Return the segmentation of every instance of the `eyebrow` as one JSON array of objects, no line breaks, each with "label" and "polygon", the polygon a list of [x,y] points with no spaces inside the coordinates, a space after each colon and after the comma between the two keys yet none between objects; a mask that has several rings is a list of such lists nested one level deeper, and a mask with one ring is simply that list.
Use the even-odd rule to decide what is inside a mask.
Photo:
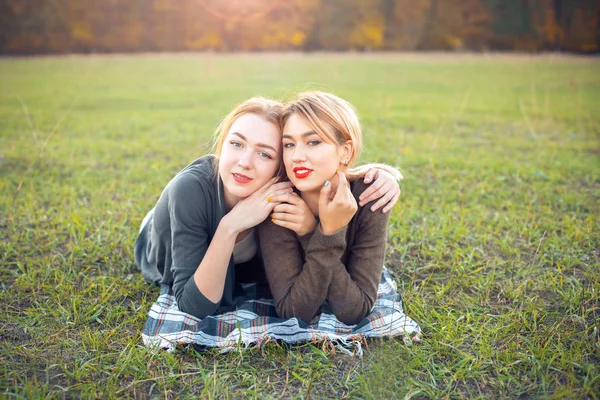
[{"label": "eyebrow", "polygon": [[[273,151],[277,154],[278,154],[278,151],[273,147],[269,145],[261,143],[257,143],[256,145],[260,147],[271,149]],[[242,139],[246,141],[248,141],[246,137],[240,133],[236,132],[231,132],[231,134],[239,136]]]},{"label": "eyebrow", "polygon": [[[302,137],[307,137],[313,135],[319,135],[313,130],[311,130],[301,134]],[[283,138],[292,139],[292,136],[287,134],[285,134],[281,137]]]}]

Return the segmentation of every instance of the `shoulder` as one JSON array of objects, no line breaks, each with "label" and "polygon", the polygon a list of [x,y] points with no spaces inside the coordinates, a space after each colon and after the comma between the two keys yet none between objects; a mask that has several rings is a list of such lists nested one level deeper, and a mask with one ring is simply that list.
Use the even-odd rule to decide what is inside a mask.
[{"label": "shoulder", "polygon": [[[389,212],[384,214],[380,209],[374,212],[371,211],[371,207],[377,202],[377,199],[365,204],[362,208],[359,204],[357,212],[355,216],[359,221],[372,221],[373,223],[385,225],[389,219],[390,214]],[[356,200],[357,204],[359,203],[359,197],[370,185],[364,183],[362,178],[358,178],[350,180],[350,185],[351,191],[353,195]]]},{"label": "shoulder", "polygon": [[209,194],[217,191],[217,175],[215,167],[215,155],[206,155],[195,160],[179,172],[171,181],[166,188],[171,195],[194,195]]},{"label": "shoulder", "polygon": [[210,209],[219,209],[219,189],[217,176],[214,166],[215,157],[211,155],[202,157],[189,164],[174,177],[165,188],[160,200],[166,207],[171,215],[178,215],[180,219],[186,216],[192,218],[197,218],[194,216],[207,215]]},{"label": "shoulder", "polygon": [[357,202],[359,197],[369,185],[364,183],[363,179],[361,178],[356,178],[349,181],[350,185],[351,191]]}]

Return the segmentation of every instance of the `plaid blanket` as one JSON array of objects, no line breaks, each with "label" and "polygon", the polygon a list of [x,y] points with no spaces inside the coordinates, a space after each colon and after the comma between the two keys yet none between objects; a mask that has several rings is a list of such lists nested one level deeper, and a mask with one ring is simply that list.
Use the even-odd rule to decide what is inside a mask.
[{"label": "plaid blanket", "polygon": [[328,341],[345,353],[362,355],[361,343],[365,338],[397,336],[402,335],[406,343],[418,339],[420,332],[419,326],[403,312],[401,297],[397,292],[396,284],[387,269],[384,267],[378,289],[377,300],[371,313],[356,325],[347,325],[339,321],[325,303],[321,308],[321,314],[308,324],[296,318],[284,319],[278,317],[273,299],[263,298],[257,285],[252,284],[244,287],[249,299],[232,311],[200,319],[180,311],[170,286],[162,285],[158,300],[151,306],[142,334],[144,344],[150,347],[167,349],[172,352],[177,346],[191,344],[199,350],[211,347],[219,347],[224,352],[235,349],[246,348],[251,345],[260,345],[266,341],[277,340],[292,344]]}]

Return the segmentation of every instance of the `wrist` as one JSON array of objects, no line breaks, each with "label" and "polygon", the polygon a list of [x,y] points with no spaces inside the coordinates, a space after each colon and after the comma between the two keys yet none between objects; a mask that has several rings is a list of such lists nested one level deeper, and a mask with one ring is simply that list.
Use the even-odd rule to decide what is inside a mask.
[{"label": "wrist", "polygon": [[234,220],[227,213],[221,220],[218,226],[218,229],[228,236],[236,237],[243,229],[236,224]]},{"label": "wrist", "polygon": [[314,218],[311,224],[304,229],[300,230],[302,231],[296,232],[298,235],[299,236],[304,236],[310,233],[314,232],[318,225],[318,222],[316,218]]},{"label": "wrist", "polygon": [[324,226],[322,222],[319,224],[319,228],[322,234],[326,236],[329,236],[335,234],[341,228],[337,228]]}]

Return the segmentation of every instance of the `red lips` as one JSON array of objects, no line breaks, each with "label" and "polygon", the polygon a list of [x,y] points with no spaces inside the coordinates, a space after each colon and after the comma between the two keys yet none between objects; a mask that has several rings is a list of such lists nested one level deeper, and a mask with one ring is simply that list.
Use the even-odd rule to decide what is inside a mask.
[{"label": "red lips", "polygon": [[293,169],[293,173],[294,172],[296,178],[301,179],[303,179],[309,176],[310,173],[314,171],[313,170],[303,167],[297,167]]},{"label": "red lips", "polygon": [[237,183],[246,184],[250,182],[251,182],[252,178],[249,177],[242,174],[236,173],[232,173],[233,178]]}]

